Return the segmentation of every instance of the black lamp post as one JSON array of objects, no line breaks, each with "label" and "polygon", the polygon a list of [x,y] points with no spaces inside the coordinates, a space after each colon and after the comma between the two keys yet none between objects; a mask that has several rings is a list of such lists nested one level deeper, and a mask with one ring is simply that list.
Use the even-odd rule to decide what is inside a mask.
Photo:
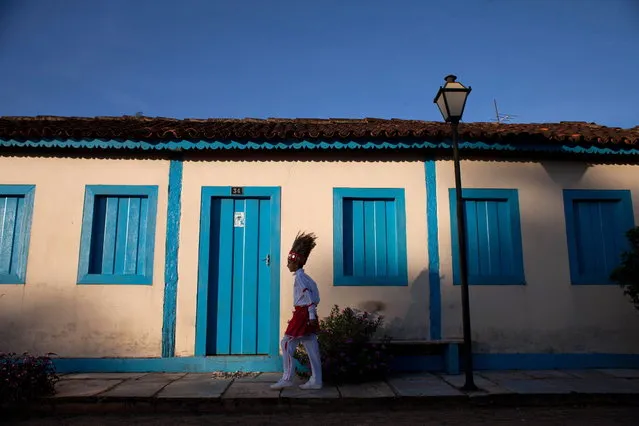
[{"label": "black lamp post", "polygon": [[468,95],[471,91],[471,87],[467,88],[460,83],[456,81],[457,76],[449,75],[445,77],[446,84],[439,89],[434,101],[438,107],[445,121],[451,124],[452,132],[454,167],[456,194],[456,208],[458,232],[458,239],[461,282],[464,348],[465,374],[465,383],[462,390],[476,390],[473,373],[472,350],[470,310],[468,280],[468,270],[466,236],[466,223],[464,215],[464,205],[463,201],[458,141],[458,124],[462,117]]}]

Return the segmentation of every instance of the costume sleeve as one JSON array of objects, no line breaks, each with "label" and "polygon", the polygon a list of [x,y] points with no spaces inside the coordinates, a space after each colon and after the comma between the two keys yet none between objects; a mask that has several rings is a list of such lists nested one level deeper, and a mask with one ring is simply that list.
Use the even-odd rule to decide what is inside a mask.
[{"label": "costume sleeve", "polygon": [[310,304],[308,308],[309,315],[309,319],[314,320],[318,319],[317,318],[317,314],[316,307],[314,304]]},{"label": "costume sleeve", "polygon": [[295,279],[298,279],[302,293],[300,299],[302,305],[308,305],[309,318],[313,320],[317,319],[317,315],[316,306],[319,301],[319,295],[317,291],[317,287],[313,280],[306,276],[300,276]]}]

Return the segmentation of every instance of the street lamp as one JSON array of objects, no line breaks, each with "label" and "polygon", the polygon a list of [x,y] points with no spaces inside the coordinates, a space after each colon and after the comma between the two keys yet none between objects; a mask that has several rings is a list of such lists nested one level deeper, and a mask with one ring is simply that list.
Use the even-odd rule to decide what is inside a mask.
[{"label": "street lamp", "polygon": [[458,240],[462,298],[463,329],[465,372],[465,383],[462,390],[478,390],[474,382],[473,370],[471,330],[468,277],[468,270],[466,236],[466,223],[464,215],[464,205],[463,201],[458,141],[458,124],[462,117],[468,95],[471,91],[471,87],[467,88],[460,83],[456,81],[457,76],[449,75],[445,77],[446,84],[439,89],[434,101],[438,107],[445,121],[451,124],[452,132],[454,168],[456,195],[456,208],[458,232]]}]

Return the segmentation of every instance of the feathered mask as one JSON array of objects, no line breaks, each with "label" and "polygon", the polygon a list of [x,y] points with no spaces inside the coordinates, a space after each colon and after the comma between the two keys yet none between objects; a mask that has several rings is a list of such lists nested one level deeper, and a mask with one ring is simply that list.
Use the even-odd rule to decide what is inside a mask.
[{"label": "feathered mask", "polygon": [[305,264],[311,252],[316,246],[316,242],[317,237],[312,233],[305,233],[299,232],[296,237],[294,241],[291,249],[288,256],[288,260],[293,261],[299,261],[301,265]]}]

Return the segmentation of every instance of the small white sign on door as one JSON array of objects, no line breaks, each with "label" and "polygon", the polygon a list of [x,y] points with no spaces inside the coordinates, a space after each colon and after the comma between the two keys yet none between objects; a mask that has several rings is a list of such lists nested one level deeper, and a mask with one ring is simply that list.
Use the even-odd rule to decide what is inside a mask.
[{"label": "small white sign on door", "polygon": [[234,227],[244,228],[245,226],[245,212],[235,212],[234,215]]}]

